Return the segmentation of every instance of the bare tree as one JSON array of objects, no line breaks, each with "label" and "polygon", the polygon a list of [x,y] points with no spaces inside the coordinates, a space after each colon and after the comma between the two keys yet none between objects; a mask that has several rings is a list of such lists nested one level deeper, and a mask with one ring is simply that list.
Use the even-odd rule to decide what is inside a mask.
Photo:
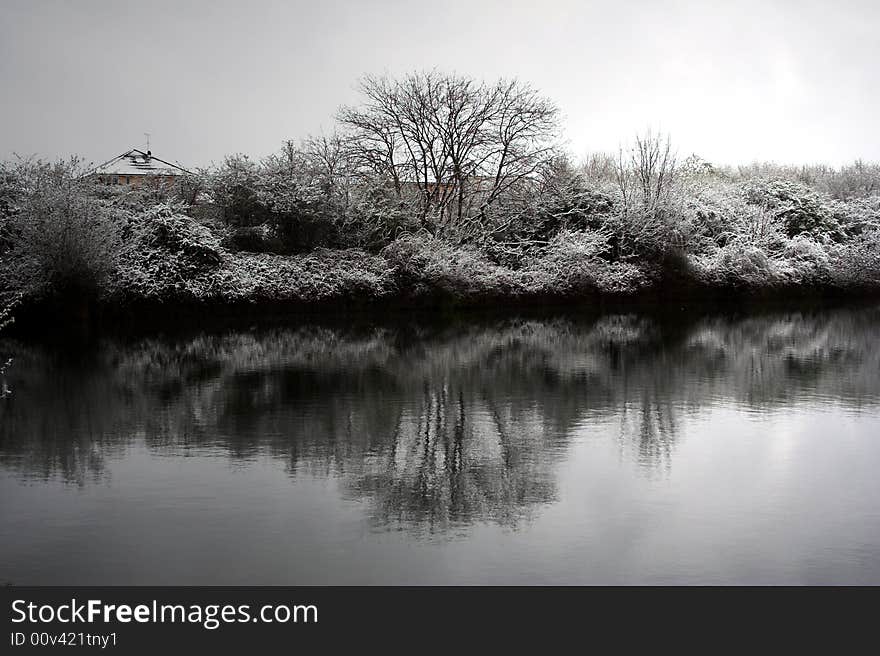
[{"label": "bare tree", "polygon": [[669,137],[663,138],[649,131],[644,135],[637,135],[629,151],[619,150],[614,176],[620,196],[620,207],[619,244],[627,243],[638,250],[649,245],[658,246],[667,243],[670,237],[668,212],[671,193],[677,175],[676,160]]},{"label": "bare tree", "polygon": [[357,107],[343,107],[338,118],[350,135],[349,144],[356,162],[372,175],[379,174],[391,181],[398,195],[403,199],[411,189],[422,227],[438,234],[451,224],[460,229],[471,222],[484,220],[488,209],[505,192],[534,174],[553,153],[558,111],[554,105],[529,87],[515,80],[499,80],[492,84],[480,83],[466,77],[432,71],[411,74],[399,80],[384,77],[364,77],[359,85],[366,102]]},{"label": "bare tree", "polygon": [[324,212],[334,212],[343,220],[347,217],[351,201],[352,165],[349,149],[345,139],[336,132],[328,136],[324,135],[309,137],[304,143],[302,149],[308,167],[320,182],[324,200]]},{"label": "bare tree", "polygon": [[669,137],[663,138],[648,131],[645,135],[636,135],[634,143],[626,155],[621,147],[619,152],[616,175],[617,183],[623,197],[626,211],[636,208],[647,213],[656,213],[668,196],[676,175],[676,160]]},{"label": "bare tree", "polygon": [[618,159],[614,154],[608,153],[598,152],[596,153],[589,153],[580,166],[582,176],[586,182],[594,186],[600,186],[617,180]]}]

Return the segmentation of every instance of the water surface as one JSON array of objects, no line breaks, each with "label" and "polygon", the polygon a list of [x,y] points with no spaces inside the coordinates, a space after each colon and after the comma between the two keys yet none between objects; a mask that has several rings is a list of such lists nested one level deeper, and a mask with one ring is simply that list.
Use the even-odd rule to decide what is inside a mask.
[{"label": "water surface", "polygon": [[87,344],[63,345],[6,339],[0,351],[16,358],[4,381],[13,393],[0,402],[0,584],[279,584],[880,583],[880,307],[666,317],[633,314],[375,325],[303,325],[170,336],[106,338]]}]

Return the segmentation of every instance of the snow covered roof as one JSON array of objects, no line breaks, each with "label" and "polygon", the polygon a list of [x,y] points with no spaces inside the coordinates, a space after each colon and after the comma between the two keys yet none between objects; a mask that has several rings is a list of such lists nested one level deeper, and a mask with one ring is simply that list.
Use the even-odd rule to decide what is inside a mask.
[{"label": "snow covered roof", "polygon": [[98,175],[180,175],[189,172],[178,164],[165,161],[153,155],[150,151],[144,152],[137,149],[132,149],[122,154],[117,156],[95,168],[91,173]]}]

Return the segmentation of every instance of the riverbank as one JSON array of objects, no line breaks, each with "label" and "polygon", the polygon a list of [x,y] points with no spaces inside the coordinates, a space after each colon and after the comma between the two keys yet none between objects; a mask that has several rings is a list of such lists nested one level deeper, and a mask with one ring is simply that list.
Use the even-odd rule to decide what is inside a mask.
[{"label": "riverbank", "polygon": [[[629,197],[607,180],[557,172],[569,191],[521,189],[528,206],[511,205],[453,223],[439,214],[430,221],[403,197],[361,207],[324,208],[321,215],[283,207],[284,196],[257,194],[242,182],[235,197],[227,197],[227,170],[205,175],[201,182],[210,192],[183,198],[182,190],[124,189],[90,182],[69,168],[38,165],[7,170],[0,230],[0,308],[14,299],[18,325],[45,332],[65,332],[95,325],[140,324],[172,325],[186,316],[201,322],[262,321],[267,317],[321,314],[436,312],[564,307],[578,311],[635,306],[762,302],[775,299],[872,297],[880,293],[880,196],[838,192],[839,198],[791,180],[739,177],[705,168],[683,175],[665,201],[632,207]],[[361,181],[360,192],[379,192],[383,185]],[[850,179],[854,171],[842,171],[829,180]],[[318,232],[305,239],[309,225]]]},{"label": "riverbank", "polygon": [[12,336],[61,337],[111,333],[187,332],[194,329],[207,331],[311,323],[333,326],[343,324],[444,324],[460,320],[495,320],[508,317],[595,316],[606,314],[640,314],[665,317],[690,316],[718,313],[758,315],[776,311],[825,309],[843,306],[864,306],[880,303],[880,290],[795,286],[776,288],[716,288],[692,283],[688,285],[660,285],[630,294],[604,294],[591,289],[565,296],[553,293],[460,295],[438,288],[403,289],[379,295],[367,289],[362,295],[349,294],[327,295],[320,298],[240,298],[231,301],[222,297],[196,299],[189,297],[127,299],[123,304],[104,299],[72,296],[23,301],[15,310],[15,321],[3,331]]}]

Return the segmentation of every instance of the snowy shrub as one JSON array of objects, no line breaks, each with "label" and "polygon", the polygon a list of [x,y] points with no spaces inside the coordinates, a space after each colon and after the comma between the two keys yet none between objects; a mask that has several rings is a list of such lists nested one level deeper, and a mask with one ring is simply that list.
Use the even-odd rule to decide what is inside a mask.
[{"label": "snowy shrub", "polygon": [[834,197],[843,200],[848,200],[872,197],[876,198],[880,191],[880,165],[867,163],[858,160],[852,164],[844,166],[837,170],[833,169],[829,170],[814,183],[821,188]]},{"label": "snowy shrub", "polygon": [[208,181],[207,192],[217,208],[220,217],[225,223],[237,226],[246,226],[259,225],[267,221],[269,213],[259,197],[259,192],[261,185],[261,174],[259,164],[242,155],[235,155],[226,158],[223,165],[213,172]]},{"label": "snowy shrub", "polygon": [[719,245],[736,242],[770,252],[775,252],[784,248],[788,240],[784,220],[771,210],[759,205],[744,204],[739,210],[730,226],[730,230],[724,235],[724,239],[719,240]]},{"label": "snowy shrub", "polygon": [[818,237],[824,236],[836,239],[842,238],[841,228],[835,216],[835,205],[831,199],[803,184],[786,180],[753,180],[744,185],[744,192],[749,203],[772,212],[773,216],[781,220],[787,235],[791,237],[805,233],[810,233]]},{"label": "snowy shrub", "polygon": [[613,212],[615,200],[612,194],[591,183],[575,167],[567,157],[559,156],[554,158],[541,169],[533,184],[518,186],[499,198],[489,212],[490,223],[496,225],[508,225],[505,234],[520,240],[541,240],[546,242],[561,230],[583,230],[597,227],[603,218]]},{"label": "snowy shrub", "polygon": [[784,284],[790,280],[788,267],[785,262],[771,256],[759,247],[738,240],[729,243],[704,256],[695,256],[690,258],[691,267],[697,279],[704,284],[721,287],[770,288]]},{"label": "snowy shrub", "polygon": [[539,274],[545,293],[566,295],[598,291],[605,293],[623,294],[636,292],[647,284],[645,277],[637,267],[630,263],[619,261],[611,263],[601,257],[609,252],[608,235],[595,232],[571,232],[565,231],[555,236],[541,255],[532,264],[530,269]]},{"label": "snowy shrub", "polygon": [[201,296],[205,278],[218,268],[223,252],[219,239],[208,227],[185,215],[177,214],[169,207],[162,205],[133,217],[123,232],[124,242],[119,254],[118,263],[108,290],[110,296],[132,299],[170,300],[178,298],[197,298]]},{"label": "snowy shrub", "polygon": [[126,231],[126,240],[113,281],[108,291],[110,298],[127,301],[192,302],[295,302],[306,303],[336,300],[376,299],[389,294],[394,288],[394,275],[385,259],[358,251],[334,251],[320,249],[305,255],[285,256],[228,251],[223,248],[219,237],[211,229],[188,217],[173,213],[168,207],[159,207],[135,218]]},{"label": "snowy shrub", "polygon": [[854,290],[863,289],[877,291],[880,287],[880,229],[859,236],[847,244],[835,245],[831,247],[831,277],[834,283],[841,288]]},{"label": "snowy shrub", "polygon": [[137,224],[140,231],[138,238],[145,246],[183,254],[196,266],[215,266],[219,263],[221,255],[221,241],[208,227],[185,215],[175,213],[171,207],[162,205],[151,209],[142,216]]},{"label": "snowy shrub", "polygon": [[871,232],[880,229],[880,196],[873,196],[864,198],[854,198],[838,204],[837,209],[837,219],[849,237]]},{"label": "snowy shrub", "polygon": [[710,249],[715,241],[724,243],[729,237],[729,232],[742,213],[744,204],[739,196],[727,186],[713,181],[709,183],[699,180],[688,185],[677,197],[681,220],[687,227],[687,231],[691,237],[686,242],[687,251],[695,253],[703,253]]},{"label": "snowy shrub", "polygon": [[20,208],[19,207],[24,195],[23,181],[21,174],[21,167],[9,162],[0,162],[0,221],[4,221],[18,212]]},{"label": "snowy shrub", "polygon": [[345,207],[344,219],[341,226],[342,241],[347,245],[377,252],[392,242],[399,235],[418,228],[418,218],[408,203],[401,201],[387,184],[377,180],[362,180],[350,189],[350,203]]},{"label": "snowy shrub", "polygon": [[342,229],[348,222],[349,193],[315,164],[315,159],[307,152],[288,144],[282,152],[257,162],[240,155],[227,158],[224,164],[209,178],[208,189],[219,216],[226,224],[239,228],[262,227],[269,231],[269,237],[261,244],[250,241],[248,250],[256,250],[252,246],[262,246],[262,250],[286,253],[299,253],[322,247],[337,247],[345,244],[351,233]]},{"label": "snowy shrub", "polygon": [[289,256],[243,253],[230,253],[210,281],[205,293],[218,299],[253,302],[259,301],[280,302],[288,301],[307,303],[346,299],[355,301],[374,300],[384,297],[395,291],[393,271],[383,258],[355,250],[334,251],[321,249],[307,255]]},{"label": "snowy shrub", "polygon": [[38,171],[46,177],[28,181],[17,201],[15,212],[5,218],[2,228],[6,251],[3,258],[7,289],[35,297],[71,292],[88,295],[95,294],[112,269],[119,242],[119,225],[102,204],[86,193],[73,170],[62,165]]},{"label": "snowy shrub", "polygon": [[788,242],[782,252],[782,257],[786,260],[794,278],[794,282],[805,284],[818,284],[828,282],[830,278],[830,269],[831,259],[825,247],[820,243],[804,235],[800,235]]},{"label": "snowy shrub", "polygon": [[398,239],[382,251],[382,255],[397,267],[402,289],[416,296],[439,292],[446,295],[464,299],[487,296],[515,296],[529,292],[529,280],[524,275],[489,261],[487,257],[476,249],[455,246],[435,237],[419,235],[410,235]]}]

